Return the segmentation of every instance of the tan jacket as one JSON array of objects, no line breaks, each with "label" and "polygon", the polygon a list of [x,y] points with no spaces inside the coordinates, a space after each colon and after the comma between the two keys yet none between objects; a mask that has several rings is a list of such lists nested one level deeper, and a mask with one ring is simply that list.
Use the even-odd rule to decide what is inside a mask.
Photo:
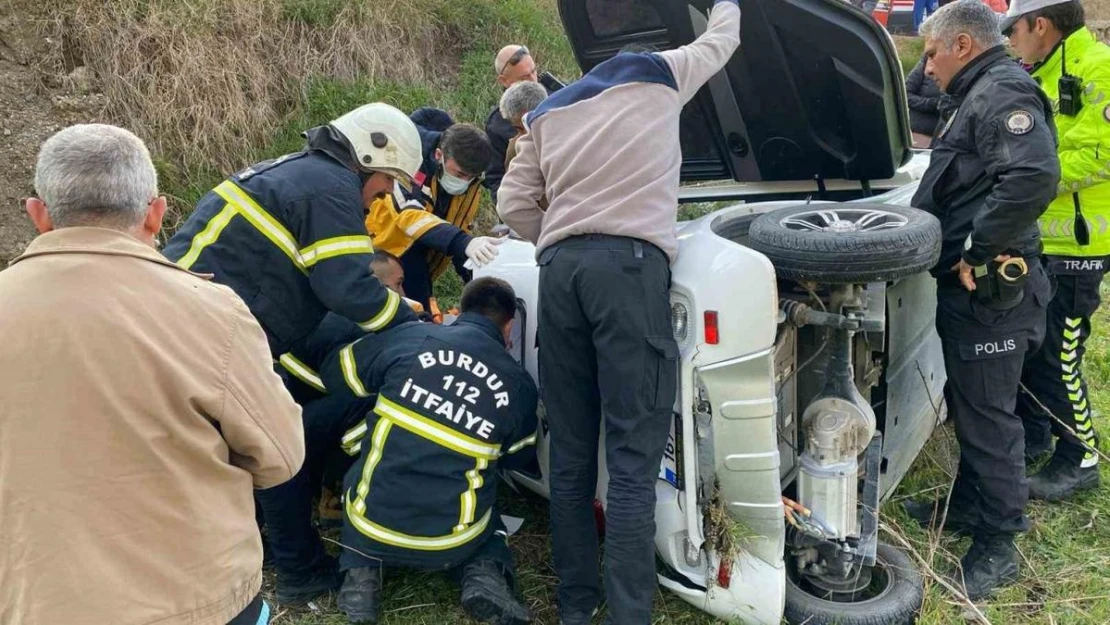
[{"label": "tan jacket", "polygon": [[233,291],[172,265],[155,250],[124,233],[98,228],[67,228],[42,235],[0,277],[0,623],[7,625],[226,625],[260,592],[262,548],[255,520],[252,487],[271,487],[291,478],[303,463],[304,447],[300,411],[275,374],[264,332]]}]

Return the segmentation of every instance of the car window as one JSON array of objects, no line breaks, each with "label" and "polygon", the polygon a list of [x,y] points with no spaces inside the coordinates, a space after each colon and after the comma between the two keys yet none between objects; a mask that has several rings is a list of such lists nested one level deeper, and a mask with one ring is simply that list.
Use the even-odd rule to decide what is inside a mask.
[{"label": "car window", "polygon": [[640,0],[587,0],[586,7],[591,27],[596,38],[606,38],[656,30],[664,28],[664,22],[655,7]]}]

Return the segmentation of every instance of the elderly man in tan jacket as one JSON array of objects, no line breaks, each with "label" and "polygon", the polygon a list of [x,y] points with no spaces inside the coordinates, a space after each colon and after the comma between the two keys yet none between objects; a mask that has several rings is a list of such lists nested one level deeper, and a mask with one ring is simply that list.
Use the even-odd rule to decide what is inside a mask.
[{"label": "elderly man in tan jacket", "polygon": [[80,125],[63,129],[42,145],[34,178],[39,198],[28,199],[26,209],[41,234],[0,276],[0,619],[5,625],[211,625],[267,623],[269,608],[260,597],[262,552],[251,489],[270,487],[289,479],[301,466],[304,451],[300,411],[276,375],[264,332],[234,292],[166,261],[152,246],[167,205],[157,194],[155,171],[145,145],[129,131],[106,125]]}]

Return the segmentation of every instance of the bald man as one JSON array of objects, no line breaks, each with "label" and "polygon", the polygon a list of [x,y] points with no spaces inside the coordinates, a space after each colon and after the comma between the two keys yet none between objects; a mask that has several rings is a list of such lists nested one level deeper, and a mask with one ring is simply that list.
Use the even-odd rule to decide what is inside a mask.
[{"label": "bald man", "polygon": [[[487,170],[485,179],[483,183],[490,192],[492,200],[496,203],[498,190],[505,172],[505,158],[509,142],[516,134],[516,130],[511,123],[502,116],[498,106],[494,106],[487,119],[485,129],[495,153]],[[503,90],[515,84],[522,81],[538,82],[538,76],[535,62],[526,46],[519,44],[511,44],[501,48],[495,59],[494,66],[497,81]]]}]

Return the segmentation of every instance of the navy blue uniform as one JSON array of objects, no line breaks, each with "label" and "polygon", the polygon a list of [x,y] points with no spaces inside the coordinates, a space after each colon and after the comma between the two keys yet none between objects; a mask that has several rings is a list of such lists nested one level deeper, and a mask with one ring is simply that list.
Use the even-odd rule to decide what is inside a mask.
[{"label": "navy blue uniform", "polygon": [[256,491],[256,500],[266,527],[266,537],[282,584],[304,583],[314,572],[335,564],[327,555],[318,531],[312,522],[313,500],[320,492],[321,485],[337,481],[353,459],[342,452],[340,447],[343,434],[362,420],[373,405],[372,399],[356,397],[346,393],[329,394],[318,373],[325,358],[333,351],[368,334],[352,322],[334,313],[328,313],[314,332],[280,356],[276,369],[296,401],[303,407],[302,415],[306,451],[304,465],[292,479],[274,488]]},{"label": "navy blue uniform", "polygon": [[[951,507],[969,512],[978,538],[1003,537],[1028,529],[1024,512],[1028,499],[1028,483],[1024,474],[1023,427],[1015,409],[1024,360],[1039,348],[1044,339],[1046,306],[1051,296],[1048,278],[1038,259],[1042,247],[1036,221],[1054,198],[1060,174],[1050,104],[1032,79],[1007,57],[1001,45],[981,55],[954,77],[940,106],[944,124],[934,143],[930,165],[911,204],[940,218],[944,240],[939,264],[931,272],[937,279],[937,329],[941,339],[948,379],[944,393],[961,448],[959,472],[952,493]],[[971,266],[981,266],[1001,254],[1025,258],[1031,269],[1018,304],[1004,308],[964,289],[952,269],[961,259]]]},{"label": "navy blue uniform", "polygon": [[[412,310],[402,305],[400,296],[381,285],[369,268],[373,248],[364,226],[363,177],[331,155],[339,152],[314,149],[259,163],[232,176],[203,197],[184,225],[166,245],[163,253],[178,265],[199,272],[215,274],[215,280],[230,287],[241,297],[264,328],[274,356],[283,354],[315,329],[329,310],[349,319],[370,333],[416,318]],[[327,145],[326,129],[310,130],[310,141]]]},{"label": "navy blue uniform", "polygon": [[[363,433],[360,458],[347,474],[345,486],[346,521],[343,532],[343,543],[387,565],[449,570],[496,551],[503,566],[508,555],[495,508],[497,470],[525,466],[534,458],[538,393],[530,376],[510,357],[496,325],[483,316],[466,312],[451,326],[411,323],[378,335],[370,335],[334,353],[323,365],[323,380],[332,393],[345,392],[360,398],[377,394],[374,408],[363,425],[350,434]],[[340,556],[343,570],[378,565],[349,548]]]}]

